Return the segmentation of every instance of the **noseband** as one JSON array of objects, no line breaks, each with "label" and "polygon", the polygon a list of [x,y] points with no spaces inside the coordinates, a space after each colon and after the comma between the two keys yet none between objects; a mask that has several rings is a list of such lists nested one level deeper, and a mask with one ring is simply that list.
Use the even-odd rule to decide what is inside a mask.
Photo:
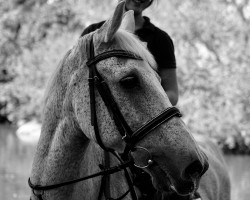
[{"label": "noseband", "polygon": [[[150,154],[145,148],[141,147],[136,147],[136,144],[152,131],[165,122],[169,120],[174,116],[181,117],[180,111],[175,107],[170,107],[161,112],[161,113],[141,127],[133,132],[123,116],[107,84],[99,73],[96,67],[96,64],[101,61],[108,58],[115,57],[131,59],[142,60],[142,58],[130,52],[122,50],[115,50],[107,51],[96,56],[94,54],[93,35],[89,44],[88,42],[88,60],[86,64],[89,68],[89,79],[88,77],[89,85],[90,102],[91,116],[91,125],[93,126],[97,142],[104,152],[106,162],[105,166],[100,166],[102,171],[85,177],[61,183],[47,186],[33,185],[29,177],[28,183],[34,194],[36,196],[41,200],[44,191],[53,189],[82,181],[99,176],[103,176],[98,200],[102,198],[102,193],[104,193],[106,199],[111,199],[104,188],[109,181],[108,175],[124,170],[125,176],[130,189],[123,195],[116,200],[122,199],[130,192],[133,200],[137,200],[138,199],[133,186],[133,182],[127,170],[128,166],[130,169],[134,164],[133,159],[129,156],[130,152],[138,148],[141,148]],[[123,153],[119,155],[115,150],[107,147],[103,144],[98,127],[97,120],[95,97],[95,88],[96,88],[109,112],[122,138],[126,145]],[[108,152],[112,153],[119,161],[120,165],[113,167],[109,167],[109,156]],[[150,159],[146,167],[150,165],[153,161]],[[135,165],[136,167],[140,167]]]}]

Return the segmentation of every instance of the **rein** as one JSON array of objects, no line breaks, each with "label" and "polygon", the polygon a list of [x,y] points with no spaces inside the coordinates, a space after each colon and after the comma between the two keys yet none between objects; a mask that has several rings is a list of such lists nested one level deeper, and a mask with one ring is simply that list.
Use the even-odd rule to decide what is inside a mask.
[{"label": "rein", "polygon": [[[34,194],[36,196],[41,200],[44,191],[55,189],[64,186],[77,183],[85,180],[99,176],[103,176],[101,183],[101,187],[98,199],[102,199],[102,193],[104,193],[105,198],[108,200],[114,200],[113,198],[109,197],[109,191],[105,186],[109,181],[108,175],[121,171],[123,171],[129,187],[129,190],[120,197],[115,200],[117,200],[123,199],[129,192],[133,200],[138,200],[134,187],[133,179],[131,177],[127,169],[130,168],[133,174],[134,161],[129,154],[136,149],[141,147],[134,146],[147,135],[163,123],[169,120],[174,116],[181,117],[180,111],[175,107],[169,107],[137,130],[133,132],[123,116],[107,84],[99,73],[95,65],[102,60],[112,57],[119,57],[140,60],[142,60],[142,58],[130,52],[122,50],[115,50],[107,51],[96,56],[94,54],[93,35],[89,44],[88,42],[88,60],[86,64],[89,68],[89,79],[88,77],[89,84],[91,119],[91,125],[93,126],[97,142],[104,151],[105,153],[105,166],[100,166],[101,171],[91,175],[77,179],[68,181],[61,183],[44,186],[32,184],[30,178],[28,179],[28,183]],[[106,147],[102,142],[97,122],[96,106],[95,99],[95,88],[96,88],[105,104],[123,140],[126,144],[124,151],[120,156],[114,149]],[[109,159],[108,152],[112,153],[119,161],[119,165],[112,167],[109,166]],[[147,167],[154,162],[152,160],[148,160],[148,164]],[[141,170],[142,167],[136,166],[137,170]],[[149,151],[145,149],[149,154]]]},{"label": "rein", "polygon": [[[46,186],[34,185],[31,182],[30,178],[28,179],[28,183],[32,190],[44,191],[49,190],[55,189],[61,187],[68,185],[74,184],[88,179],[95,178],[95,177],[109,174],[113,174],[122,170],[123,170],[128,167],[132,165],[130,164],[133,164],[133,161],[131,160],[116,166],[108,168],[109,169],[104,169],[101,171],[91,175],[77,179],[56,184]],[[36,195],[35,192],[34,194]]]}]

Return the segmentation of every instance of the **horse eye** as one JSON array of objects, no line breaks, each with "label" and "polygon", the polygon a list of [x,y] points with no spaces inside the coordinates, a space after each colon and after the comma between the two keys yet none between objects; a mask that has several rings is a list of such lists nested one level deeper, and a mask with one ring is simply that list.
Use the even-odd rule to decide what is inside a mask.
[{"label": "horse eye", "polygon": [[121,86],[126,89],[131,89],[139,86],[139,81],[137,77],[133,76],[129,76],[129,77],[124,78],[121,80],[120,81]]}]

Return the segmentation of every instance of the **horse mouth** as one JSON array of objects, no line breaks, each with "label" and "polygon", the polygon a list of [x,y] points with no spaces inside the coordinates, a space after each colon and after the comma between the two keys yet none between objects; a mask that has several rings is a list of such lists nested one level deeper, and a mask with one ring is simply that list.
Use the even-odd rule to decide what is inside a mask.
[{"label": "horse mouth", "polygon": [[172,193],[176,193],[181,196],[187,196],[193,194],[194,194],[198,187],[198,181],[192,180],[194,181],[177,181],[167,172],[166,172],[158,166],[156,165],[151,168],[150,173],[152,180],[153,186],[154,186],[156,190],[163,192]]}]

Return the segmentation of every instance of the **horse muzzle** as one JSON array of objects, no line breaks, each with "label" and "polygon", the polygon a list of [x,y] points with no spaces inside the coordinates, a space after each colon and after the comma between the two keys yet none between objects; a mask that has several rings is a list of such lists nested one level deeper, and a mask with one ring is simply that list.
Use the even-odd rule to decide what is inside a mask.
[{"label": "horse muzzle", "polygon": [[[201,178],[207,170],[208,170],[209,166],[207,159],[203,159],[203,163],[199,160],[197,160],[193,162],[187,167],[186,168],[181,175],[181,177],[176,179],[173,179],[171,187],[171,189],[177,193],[178,195],[185,196],[193,194],[196,192],[199,186],[200,180]],[[205,158],[207,158],[206,155]]]},{"label": "horse muzzle", "polygon": [[208,170],[209,166],[206,155],[200,154],[202,155],[201,160],[196,160],[192,162],[186,168],[182,168],[182,170],[178,169],[175,167],[164,166],[162,163],[158,163],[152,157],[152,164],[150,165],[145,169],[151,176],[154,187],[159,191],[170,192],[174,192],[181,196],[186,196],[194,194],[197,190],[199,186],[200,180],[203,174]]}]

